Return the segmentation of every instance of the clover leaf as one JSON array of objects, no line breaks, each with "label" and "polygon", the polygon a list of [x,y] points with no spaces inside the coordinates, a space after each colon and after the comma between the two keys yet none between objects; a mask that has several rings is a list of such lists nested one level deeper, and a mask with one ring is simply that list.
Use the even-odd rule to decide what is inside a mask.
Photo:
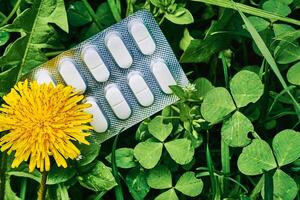
[{"label": "clover leaf", "polygon": [[292,84],[296,85],[300,85],[300,62],[299,62],[295,64],[288,70],[287,75],[287,80]]},{"label": "clover leaf", "polygon": [[[297,185],[293,178],[292,178],[287,174],[281,170],[279,169],[278,168],[273,176],[273,183],[274,187],[273,198],[275,200],[291,200],[295,199],[296,196],[298,191]],[[262,196],[264,196],[264,187],[261,191]]]},{"label": "clover leaf", "polygon": [[238,108],[243,107],[249,104],[250,103],[254,103],[262,96],[264,87],[259,77],[256,73],[248,71],[249,70],[243,70],[239,72],[231,79],[230,83],[230,87],[231,93],[236,104]]},{"label": "clover leaf", "polygon": [[275,136],[273,140],[272,145],[275,157],[279,166],[283,166],[293,162],[299,158],[300,156],[300,133],[293,130],[291,130],[287,129],[282,131]]},{"label": "clover leaf", "polygon": [[178,200],[178,198],[174,189],[172,188],[170,189],[156,197],[155,200]]},{"label": "clover leaf", "polygon": [[[272,150],[268,143],[263,140],[259,139],[252,140],[251,144],[243,148],[243,150],[238,159],[238,167],[241,172],[247,175],[256,175],[261,174],[266,171],[276,168],[278,163],[278,168],[293,162],[300,157],[300,133],[292,130],[287,129],[280,132],[274,137],[272,145],[273,151]],[[275,157],[277,161],[276,164]]]},{"label": "clover leaf", "polygon": [[152,119],[148,125],[148,129],[151,135],[152,135],[160,141],[162,142],[171,134],[173,127],[171,123],[165,124],[163,122],[163,117],[161,116],[157,116],[153,120]]},{"label": "clover leaf", "polygon": [[143,200],[150,190],[150,188],[146,180],[146,173],[144,170],[140,170],[139,167],[136,167],[129,171],[129,172],[126,177],[126,180],[125,180],[128,187],[130,193],[133,197],[136,200]]},{"label": "clover leaf", "polygon": [[221,120],[227,115],[236,109],[236,108],[231,97],[229,93],[226,89],[221,87],[217,87],[209,91],[206,95],[201,106],[201,113],[205,120],[212,123],[219,122],[217,121]]},{"label": "clover leaf", "polygon": [[249,144],[251,140],[247,135],[250,132],[254,131],[254,128],[250,120],[240,112],[236,111],[229,119],[225,120],[222,126],[221,132],[223,141],[227,143],[229,146],[236,147],[241,147],[245,146]]},{"label": "clover leaf", "polygon": [[139,162],[144,168],[149,169],[155,167],[160,159],[162,153],[163,145],[162,143],[147,141],[146,142],[142,142],[137,145],[134,149],[134,155]]},{"label": "clover leaf", "polygon": [[261,174],[265,171],[267,171],[273,169],[277,166],[276,163],[274,156],[270,147],[268,143],[263,140],[259,139],[255,139],[253,140],[252,140],[251,144],[243,148],[243,150],[238,159],[238,167],[241,172],[247,175],[256,175]]},{"label": "clover leaf", "polygon": [[147,179],[147,182],[150,187],[157,189],[164,189],[171,188],[172,186],[172,178],[170,170],[167,167],[163,165],[160,165],[154,168],[149,171],[149,175]]},{"label": "clover leaf", "polygon": [[179,139],[173,140],[164,144],[166,149],[170,155],[173,160],[177,163],[183,165],[187,164],[191,161],[192,161],[194,154],[194,149],[191,144],[191,141],[185,138],[181,138],[183,139]]},{"label": "clover leaf", "polygon": [[203,187],[203,183],[201,179],[197,179],[194,172],[186,172],[181,176],[175,186],[175,189],[186,195],[191,197],[195,197],[199,195],[202,191]]}]

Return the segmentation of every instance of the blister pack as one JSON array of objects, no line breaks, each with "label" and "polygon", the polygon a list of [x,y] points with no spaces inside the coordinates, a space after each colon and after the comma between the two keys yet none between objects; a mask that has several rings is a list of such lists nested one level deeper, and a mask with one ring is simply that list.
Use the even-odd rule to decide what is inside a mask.
[{"label": "blister pack", "polygon": [[177,85],[184,86],[189,83],[171,48],[151,13],[145,10],[141,10],[90,38],[71,49],[66,51],[35,69],[27,78],[37,80],[38,83],[61,83],[72,86],[78,91],[82,93],[86,96],[85,101],[93,105],[85,111],[94,115],[91,124],[94,128],[95,133],[93,135],[98,142],[102,142],[107,139],[145,119],[173,103],[178,99],[172,92],[169,85]]}]

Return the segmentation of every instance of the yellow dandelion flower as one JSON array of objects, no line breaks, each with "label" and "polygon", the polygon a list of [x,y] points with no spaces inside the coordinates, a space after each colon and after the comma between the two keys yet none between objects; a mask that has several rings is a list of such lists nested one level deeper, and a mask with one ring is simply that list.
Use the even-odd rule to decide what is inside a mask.
[{"label": "yellow dandelion flower", "polygon": [[0,108],[0,132],[4,130],[6,134],[0,138],[0,143],[1,151],[7,151],[8,155],[14,152],[14,159],[12,163],[13,168],[17,167],[24,161],[29,160],[29,170],[30,172],[37,168],[41,171],[50,171],[50,158],[53,157],[57,165],[66,168],[67,164],[66,159],[76,159],[80,154],[79,149],[74,145],[72,141],[77,141],[86,144],[90,144],[85,138],[91,134],[85,131],[93,129],[88,124],[91,120],[92,116],[83,111],[91,105],[87,104],[79,104],[84,97],[73,91],[72,87],[59,84],[56,86],[43,84],[41,85],[34,81],[29,83],[26,79],[24,82],[20,82],[12,89],[10,93],[3,97],[4,103]]}]

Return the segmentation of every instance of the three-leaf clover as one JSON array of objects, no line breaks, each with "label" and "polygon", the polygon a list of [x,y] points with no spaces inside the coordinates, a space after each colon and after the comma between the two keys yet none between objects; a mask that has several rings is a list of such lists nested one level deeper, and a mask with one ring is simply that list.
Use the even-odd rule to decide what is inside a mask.
[{"label": "three-leaf clover", "polygon": [[[236,147],[241,147],[245,146],[250,143],[251,140],[247,136],[249,132],[254,132],[253,126],[250,120],[237,109],[247,106],[250,103],[254,103],[259,100],[259,99],[263,93],[263,85],[259,77],[256,73],[246,70],[242,70],[233,77],[230,82],[230,87],[231,95],[226,88],[221,87],[217,87],[212,89],[206,94],[201,107],[201,112],[204,119],[212,124],[217,123],[223,120],[224,122],[221,131],[222,138],[229,146]],[[225,117],[229,115],[234,111],[236,112],[228,118],[224,120]]]},{"label": "three-leaf clover", "polygon": [[172,131],[173,127],[172,123],[164,124],[162,116],[157,116],[149,123],[148,128],[149,132],[154,138],[149,139],[144,142],[139,143],[134,149],[134,156],[145,169],[150,169],[156,166],[160,159],[162,154],[163,147],[165,147],[167,151],[173,160],[177,163],[183,165],[189,163],[193,159],[194,153],[194,149],[191,144],[190,140],[186,138],[182,138],[176,139],[166,142],[165,141]]},{"label": "three-leaf clover", "polygon": [[268,171],[273,169],[278,168],[275,173],[273,177],[274,187],[274,199],[286,199],[284,200],[294,199],[297,194],[298,189],[297,185],[293,179],[287,174],[280,169],[280,168],[297,160],[300,156],[300,132],[295,132],[297,131],[287,129],[282,131],[275,136],[272,143],[272,149],[268,143],[263,140],[259,139],[255,139],[247,146],[243,148],[243,150],[238,159],[238,167],[240,171],[244,174],[249,175],[257,175],[261,174],[265,171]]},{"label": "three-leaf clover", "polygon": [[176,190],[187,196],[194,197],[198,196],[201,192],[203,188],[203,183],[201,179],[197,179],[194,172],[186,172],[181,176],[173,188],[172,180],[172,176],[170,171],[167,167],[163,165],[159,165],[149,171],[149,175],[147,178],[147,182],[150,187],[156,189],[168,189],[168,190],[162,193],[155,198],[155,200],[167,200],[165,199],[173,200],[177,200],[178,198],[176,192]]}]

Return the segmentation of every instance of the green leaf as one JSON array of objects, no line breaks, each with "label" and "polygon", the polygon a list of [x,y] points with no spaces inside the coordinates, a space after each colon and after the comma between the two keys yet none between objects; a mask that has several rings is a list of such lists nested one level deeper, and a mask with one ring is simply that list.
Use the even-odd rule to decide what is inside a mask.
[{"label": "green leaf", "polygon": [[[48,60],[44,53],[43,49],[50,49],[60,47],[58,36],[53,26],[56,25],[66,32],[68,31],[68,25],[66,13],[63,0],[36,0],[30,8],[23,11],[12,23],[1,28],[2,31],[13,32],[19,32],[23,35],[13,43],[11,45],[4,55],[0,59],[0,66],[7,70],[14,68],[16,68],[17,73],[14,74],[14,77],[2,77],[6,80],[1,81],[9,83],[9,87],[13,86],[15,81],[11,81],[10,79],[16,80],[25,74],[26,74],[39,65]],[[0,92],[1,93],[8,92],[1,90]]]},{"label": "green leaf", "polygon": [[[63,184],[56,184],[58,185],[47,186],[48,190],[47,189],[48,195],[48,199],[63,200],[70,199],[68,191],[68,187]],[[47,195],[46,198],[47,200]]]},{"label": "green leaf", "polygon": [[103,26],[103,28],[109,27],[109,26],[114,24],[116,22],[107,2],[103,2],[105,3],[100,4],[97,9],[96,11],[96,15],[98,20]]},{"label": "green leaf", "polygon": [[57,167],[56,165],[52,165],[51,168],[50,172],[48,173],[47,180],[47,185],[53,185],[65,182],[75,176],[76,172],[77,171],[73,168],[69,167],[65,169],[60,167]]},{"label": "green leaf", "polygon": [[[131,168],[136,166],[137,164],[135,160],[134,159],[134,150],[131,148],[120,148],[115,151],[116,157],[116,163],[117,167],[124,168]],[[110,162],[111,162],[111,154],[107,156],[106,159],[107,160]]]},{"label": "green leaf", "polygon": [[2,31],[0,31],[0,46],[2,46],[6,44],[9,39],[9,35],[10,36],[8,32]]},{"label": "green leaf", "polygon": [[126,183],[128,187],[130,193],[135,200],[141,200],[145,199],[146,196],[150,190],[150,188],[148,184],[147,185],[146,175],[145,171],[141,169],[141,170],[138,168],[133,168],[133,169],[129,171],[128,175],[126,177]]},{"label": "green leaf", "polygon": [[71,25],[75,27],[79,27],[89,23],[92,21],[92,18],[88,12],[83,2],[79,1],[74,1],[76,2],[71,3],[67,11],[68,16],[68,20],[70,24]]},{"label": "green leaf", "polygon": [[191,141],[185,138],[181,138],[183,139],[176,139],[169,142],[165,143],[165,147],[168,152],[173,160],[177,163],[183,165],[187,164],[192,161],[194,154],[194,149],[191,144]]},{"label": "green leaf", "polygon": [[16,74],[18,73],[18,67],[13,67],[8,70],[4,71],[5,72],[0,73],[0,96],[4,96],[6,92],[8,92],[13,86],[17,80]]},{"label": "green leaf", "polygon": [[175,189],[186,195],[191,197],[195,197],[199,195],[202,191],[203,187],[203,183],[201,179],[197,179],[194,172],[186,172],[181,176],[175,186]]},{"label": "green leaf", "polygon": [[81,35],[81,40],[83,40],[87,39],[92,36],[96,34],[100,31],[114,24],[116,21],[114,18],[110,9],[107,2],[103,2],[103,3],[99,5],[96,11],[96,18],[100,25],[101,25],[101,29],[99,29],[99,27],[94,21],[87,29],[83,29]]},{"label": "green leaf", "polygon": [[272,144],[273,149],[277,162],[280,167],[288,164],[293,162],[299,158],[300,156],[300,133],[293,130],[287,129],[278,133],[274,138]]},{"label": "green leaf", "polygon": [[147,142],[142,142],[137,145],[134,149],[134,155],[135,157],[144,168],[149,169],[155,167],[160,159],[162,152],[163,144],[161,143],[146,141]]},{"label": "green leaf", "polygon": [[20,177],[24,177],[29,178],[38,182],[38,184],[41,180],[41,176],[42,177],[40,172],[36,169],[33,172],[29,173],[28,163],[22,163],[18,168],[14,168],[10,169],[6,172],[7,175]]},{"label": "green leaf", "polygon": [[243,147],[249,144],[251,140],[247,136],[249,132],[253,132],[254,128],[250,120],[240,112],[236,111],[229,119],[225,120],[222,126],[221,132],[222,136],[222,140],[230,146],[233,147]]},{"label": "green leaf", "polygon": [[[273,181],[274,189],[273,196],[274,200],[292,200],[296,197],[298,190],[296,182],[287,174],[281,170],[279,169],[278,168],[273,176]],[[261,194],[262,192],[262,196],[264,196],[264,189],[262,189]]]},{"label": "green leaf", "polygon": [[249,20],[253,25],[258,32],[265,30],[270,24],[271,23],[266,20],[262,18],[254,16],[251,16],[247,18],[249,19]]},{"label": "green leaf", "polygon": [[215,123],[221,120],[227,115],[236,109],[236,108],[231,97],[229,93],[226,89],[221,87],[217,87],[209,91],[206,95],[201,106],[201,113],[205,120],[209,121],[207,122]]},{"label": "green leaf", "polygon": [[153,5],[157,7],[161,7],[164,6],[163,1],[157,0],[150,0],[150,1]]},{"label": "green leaf", "polygon": [[69,200],[70,198],[68,192],[68,187],[63,184],[56,184],[58,185],[47,186],[47,194],[46,199],[65,200]]},{"label": "green leaf", "polygon": [[274,0],[270,0],[266,1],[263,5],[263,9],[272,13],[278,14],[278,15],[282,16],[286,16],[290,14],[291,13],[291,9],[289,8],[287,4],[283,3],[282,1]]},{"label": "green leaf", "polygon": [[147,182],[150,187],[156,189],[167,189],[172,187],[172,178],[170,170],[165,166],[164,165],[160,165],[150,170],[147,178]]},{"label": "green leaf", "polygon": [[184,52],[181,57],[180,60],[181,63],[199,63],[204,62],[208,63],[212,55],[226,48],[228,44],[228,41],[226,40],[226,36],[220,36],[220,34],[216,34],[216,36],[213,36],[205,38],[204,40],[196,39],[191,40],[190,44],[189,45]]},{"label": "green leaf", "polygon": [[295,64],[288,70],[287,75],[287,80],[292,84],[296,85],[300,85],[300,62],[299,62]]},{"label": "green leaf", "polygon": [[193,38],[190,34],[187,28],[185,28],[184,31],[183,36],[180,41],[179,45],[182,50],[185,51],[188,47],[190,43],[193,39]]},{"label": "green leaf", "polygon": [[113,16],[117,22],[121,21],[122,17],[121,19],[121,4],[120,0],[109,0],[107,1],[111,11],[113,15]]},{"label": "green leaf", "polygon": [[10,177],[7,177],[7,180],[5,184],[5,190],[4,199],[7,200],[20,200],[20,199],[13,190],[12,191],[11,184]]},{"label": "green leaf", "polygon": [[117,185],[114,176],[112,175],[111,168],[107,167],[103,163],[99,161],[95,161],[95,165],[89,170],[86,173],[80,174],[79,178],[79,183],[84,187],[90,190],[98,192],[101,191],[107,191],[111,189]]},{"label": "green leaf", "polygon": [[230,38],[229,34],[213,34],[215,33],[224,31],[225,28],[229,26],[232,21],[234,16],[234,12],[230,10],[224,10],[224,11],[220,17],[217,21],[212,23],[212,24],[206,33],[206,37],[202,40],[198,39],[191,40],[190,44],[184,52],[180,59],[180,62],[185,63],[193,63],[204,62],[208,63],[213,55],[229,47],[230,42]]},{"label": "green leaf", "polygon": [[285,24],[273,24],[273,28],[274,32],[276,38],[280,36],[281,34],[285,34],[289,32],[295,31],[295,30],[291,25]]},{"label": "green leaf", "polygon": [[208,79],[202,77],[197,79],[196,79],[194,83],[197,91],[196,92],[198,98],[204,98],[207,93],[214,88],[214,87]]},{"label": "green leaf", "polygon": [[138,141],[144,141],[148,138],[152,136],[149,133],[148,128],[148,124],[151,120],[148,118],[146,119],[142,122],[139,125],[137,130],[135,134],[135,139]]},{"label": "green leaf", "polygon": [[298,43],[290,43],[289,41],[289,43],[284,46],[285,47],[277,46],[275,50],[275,55],[276,61],[280,64],[287,64],[300,60],[300,47]]},{"label": "green leaf", "polygon": [[[277,35],[275,39],[277,41],[279,41],[279,45],[278,42],[274,43],[276,45],[275,47],[274,54],[276,59],[278,63],[283,64],[287,64],[295,61],[300,60],[300,52],[299,48],[300,48],[298,40],[297,40],[300,36],[300,30],[296,30],[292,27],[285,25],[277,25],[281,28],[276,27],[275,25],[274,30],[274,31]],[[278,33],[275,32],[277,30]]]},{"label": "green leaf", "polygon": [[170,21],[176,24],[181,24],[179,25],[186,24],[190,24],[194,22],[194,21],[193,17],[189,10],[183,7],[177,7],[176,11],[173,13],[165,13],[165,17]]},{"label": "green leaf", "polygon": [[183,88],[177,85],[173,85],[168,87],[173,91],[175,95],[179,97],[181,99],[185,99],[186,97],[185,90],[184,92]]},{"label": "green leaf", "polygon": [[178,198],[174,189],[172,188],[170,189],[156,197],[154,200],[178,200]]},{"label": "green leaf", "polygon": [[158,116],[153,119],[152,119],[148,125],[148,129],[151,135],[152,135],[160,141],[162,142],[171,134],[173,127],[171,123],[165,124],[163,122],[163,118],[162,116]]},{"label": "green leaf", "polygon": [[244,174],[249,175],[255,175],[262,174],[264,170],[265,171],[268,171],[277,167],[275,159],[271,149],[268,143],[263,140],[259,139],[255,139],[253,140],[252,140],[251,144],[243,148],[243,150],[238,159],[238,167],[240,171]]},{"label": "green leaf", "polygon": [[261,97],[263,93],[264,87],[259,77],[256,73],[248,71],[249,70],[243,70],[239,72],[231,79],[230,84],[230,88],[232,96],[236,103],[237,107],[243,107],[249,104],[250,103],[254,103]]},{"label": "green leaf", "polygon": [[77,166],[81,167],[82,166],[89,164],[96,159],[99,154],[100,149],[100,145],[98,144],[94,141],[90,141],[90,144],[88,145],[84,144],[80,144],[79,147],[79,149],[81,153],[80,159],[77,159]]}]

